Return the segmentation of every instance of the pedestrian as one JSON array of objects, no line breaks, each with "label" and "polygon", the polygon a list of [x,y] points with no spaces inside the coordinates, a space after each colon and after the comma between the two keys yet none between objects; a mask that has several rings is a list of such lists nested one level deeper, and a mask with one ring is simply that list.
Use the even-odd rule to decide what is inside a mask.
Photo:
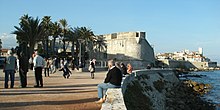
[{"label": "pedestrian", "polygon": [[46,78],[48,76],[49,78],[49,74],[50,64],[49,59],[45,58],[45,62],[44,73]]},{"label": "pedestrian", "polygon": [[28,65],[28,57],[22,52],[21,51],[19,58],[18,62],[19,60],[19,65],[18,69],[19,69],[20,83],[21,83],[20,87],[25,88],[27,85],[27,79]]},{"label": "pedestrian", "polygon": [[8,55],[6,58],[5,65],[3,70],[5,73],[5,81],[4,88],[8,88],[8,84],[9,78],[10,75],[10,79],[11,83],[10,88],[13,88],[14,86],[14,81],[16,69],[17,64],[16,61],[16,57],[12,55],[14,54],[12,52],[10,49],[8,52],[9,57]]},{"label": "pedestrian", "polygon": [[66,80],[67,79],[71,76],[69,75],[73,73],[69,70],[68,65],[68,63],[64,63],[66,64],[62,67],[64,68],[62,68],[58,71],[63,71],[63,76]]},{"label": "pedestrian", "polygon": [[36,85],[33,86],[36,87],[43,87],[43,81],[42,74],[42,70],[45,64],[45,62],[43,58],[39,55],[38,54],[37,50],[35,53],[35,56],[33,60],[34,66],[34,71],[35,75]]},{"label": "pedestrian", "polygon": [[94,79],[95,67],[95,59],[91,60],[90,59],[90,64],[88,70],[89,70],[91,74],[91,78]]},{"label": "pedestrian", "polygon": [[33,53],[31,57],[29,59],[30,68],[32,71],[34,67],[32,66],[34,65],[33,62],[33,58],[35,57],[35,53]]},{"label": "pedestrian", "polygon": [[52,60],[50,64],[50,66],[51,74],[55,73],[57,68],[56,69],[55,63],[56,65],[55,61],[56,63],[56,58],[52,59]]},{"label": "pedestrian", "polygon": [[108,63],[108,67],[109,69],[107,73],[106,77],[104,81],[104,83],[98,84],[98,96],[99,100],[95,102],[97,103],[101,103],[105,102],[106,96],[107,95],[105,95],[108,88],[114,88],[121,87],[122,75],[120,69],[119,70],[116,66],[115,68],[115,64],[113,60],[109,60]]}]

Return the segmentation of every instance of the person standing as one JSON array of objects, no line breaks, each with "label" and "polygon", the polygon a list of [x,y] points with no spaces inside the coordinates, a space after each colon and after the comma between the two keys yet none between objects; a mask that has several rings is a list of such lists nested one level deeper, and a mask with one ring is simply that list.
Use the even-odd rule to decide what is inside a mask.
[{"label": "person standing", "polygon": [[37,50],[35,53],[35,56],[33,60],[34,65],[34,69],[35,75],[36,85],[33,86],[36,87],[43,87],[43,81],[42,74],[42,70],[45,64],[45,63],[44,59],[40,56],[39,57]]},{"label": "person standing", "polygon": [[106,95],[105,94],[108,88],[114,88],[121,87],[122,75],[121,70],[114,66],[115,64],[113,60],[109,60],[108,63],[109,70],[108,71],[106,77],[104,81],[104,83],[98,84],[98,96],[99,100],[95,102],[98,103],[103,103],[105,101],[106,97]]},{"label": "person standing", "polygon": [[49,72],[50,64],[49,59],[45,58],[45,62],[44,73],[46,78],[48,76],[49,78]]},{"label": "person standing", "polygon": [[23,52],[21,52],[19,58],[18,62],[19,60],[19,65],[18,70],[19,68],[19,73],[20,79],[21,87],[24,88],[27,86],[27,79],[28,65],[28,59]]},{"label": "person standing", "polygon": [[95,67],[95,59],[91,60],[90,61],[89,70],[91,74],[91,78],[94,79]]},{"label": "person standing", "polygon": [[10,79],[11,83],[10,88],[13,88],[14,86],[14,80],[16,69],[16,64],[17,66],[16,61],[16,57],[14,56],[13,55],[12,51],[10,50],[9,49],[8,54],[10,56],[6,57],[5,65],[3,70],[5,73],[5,82],[4,87],[7,88],[8,88],[8,84],[9,78],[10,75]]}]

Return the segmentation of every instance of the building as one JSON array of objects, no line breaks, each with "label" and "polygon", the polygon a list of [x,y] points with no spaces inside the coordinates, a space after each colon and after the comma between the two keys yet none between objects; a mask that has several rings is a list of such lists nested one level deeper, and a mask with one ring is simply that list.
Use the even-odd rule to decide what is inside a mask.
[{"label": "building", "polygon": [[161,61],[165,67],[176,68],[196,68],[200,69],[215,68],[217,67],[217,62],[212,62],[210,59],[203,56],[203,49],[201,48],[199,48],[198,51],[194,51],[190,52],[189,50],[185,50],[181,52],[168,53],[158,54],[157,53],[157,57],[156,55],[157,60]]},{"label": "building", "polygon": [[146,33],[144,32],[118,32],[120,33],[116,33],[101,35],[105,38],[107,45],[107,59],[116,59],[116,61],[120,61],[126,63],[131,63],[134,67],[135,68],[145,68],[148,64],[155,65],[155,61],[154,50],[147,40],[146,39]]}]

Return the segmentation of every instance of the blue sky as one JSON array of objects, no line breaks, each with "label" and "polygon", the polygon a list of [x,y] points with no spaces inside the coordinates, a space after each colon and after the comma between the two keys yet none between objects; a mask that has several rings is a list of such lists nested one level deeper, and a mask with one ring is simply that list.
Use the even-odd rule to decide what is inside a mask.
[{"label": "blue sky", "polygon": [[3,42],[3,47],[7,48],[15,45],[14,35],[9,34],[15,30],[14,26],[18,26],[19,19],[22,15],[27,14],[30,16],[42,18],[44,16],[51,16],[53,21],[57,21],[64,18],[66,19],[71,27],[84,26],[91,28],[95,34],[105,34],[117,32],[139,31],[143,31],[147,32],[147,39],[152,46],[153,44],[156,53],[171,52],[180,51],[186,49],[193,51],[197,51],[199,47],[202,47],[204,51],[204,55],[212,59],[211,60],[220,62],[220,53],[219,49],[220,39],[220,0],[0,0],[0,37]]}]

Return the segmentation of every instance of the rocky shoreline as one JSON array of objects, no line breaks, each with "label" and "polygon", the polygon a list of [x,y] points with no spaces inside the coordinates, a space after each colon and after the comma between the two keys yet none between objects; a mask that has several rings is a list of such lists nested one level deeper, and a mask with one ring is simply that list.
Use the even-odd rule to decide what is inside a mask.
[{"label": "rocky shoreline", "polygon": [[[207,89],[211,87],[209,85],[205,86],[203,84],[198,84],[198,83],[191,81],[181,81],[178,85],[169,90],[166,94],[166,106],[167,104],[166,110],[215,110],[215,106],[211,103],[203,100],[202,98],[201,100],[201,95],[208,91],[205,90],[205,89],[207,86]],[[195,86],[190,86],[193,85]],[[202,85],[204,86],[200,86]]]},{"label": "rocky shoreline", "polygon": [[178,73],[175,71],[167,71],[165,70],[155,71],[149,70],[151,71],[145,71],[137,72],[134,74],[125,79],[123,90],[124,99],[127,110],[214,110],[216,109],[215,105],[202,99],[201,96],[202,95],[208,92],[211,87],[209,84],[200,84],[196,82],[192,81],[183,81],[178,79],[177,76]]}]

